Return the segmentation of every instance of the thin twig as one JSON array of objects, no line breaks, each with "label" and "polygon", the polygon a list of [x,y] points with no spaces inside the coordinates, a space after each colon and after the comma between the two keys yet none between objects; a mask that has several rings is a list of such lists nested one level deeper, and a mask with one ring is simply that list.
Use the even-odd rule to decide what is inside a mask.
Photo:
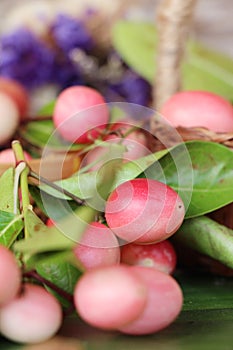
[{"label": "thin twig", "polygon": [[37,180],[42,183],[43,183],[52,188],[65,195],[75,201],[77,204],[82,205],[86,202],[70,192],[66,190],[54,183],[30,170],[29,173],[29,177],[31,177]]},{"label": "thin twig", "polygon": [[34,116],[30,116],[23,120],[22,120],[21,124],[24,125],[29,123],[41,121],[45,121],[52,120],[52,116],[50,115],[38,115]]},{"label": "thin twig", "polygon": [[34,270],[30,271],[23,273],[23,277],[26,278],[30,278],[34,279],[39,282],[46,285],[48,287],[68,301],[68,302],[73,303],[73,296],[69,293],[65,291],[50,281],[46,279],[40,275]]}]

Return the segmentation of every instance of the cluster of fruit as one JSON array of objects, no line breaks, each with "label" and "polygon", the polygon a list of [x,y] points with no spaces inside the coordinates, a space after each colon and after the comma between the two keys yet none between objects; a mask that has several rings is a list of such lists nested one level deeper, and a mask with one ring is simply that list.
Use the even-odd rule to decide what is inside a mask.
[{"label": "cluster of fruit", "polygon": [[30,283],[21,283],[22,279],[21,270],[13,253],[4,246],[0,246],[1,264],[0,279],[1,283],[0,294],[0,327],[1,333],[10,339],[19,342],[38,342],[48,338],[56,332],[60,326],[62,321],[62,310],[57,300],[41,286]]},{"label": "cluster of fruit", "polygon": [[[117,212],[110,210],[111,204],[124,205],[124,198],[119,198],[117,204],[114,198],[118,190],[117,188],[109,198],[106,208],[106,217],[110,228],[100,223],[92,223],[85,231],[79,244],[74,247],[74,254],[87,270],[78,281],[74,293],[74,301],[78,314],[90,324],[103,329],[116,330],[131,334],[145,334],[157,331],[169,325],[178,315],[182,306],[182,292],[176,281],[168,274],[173,272],[176,264],[176,255],[174,249],[169,241],[165,241],[148,245],[139,245],[134,243],[126,244],[120,248],[114,232],[120,215],[127,219],[126,213],[121,210]],[[16,260],[12,252],[1,246],[1,290],[0,329],[2,334],[13,340],[23,342],[36,342],[44,340],[53,335],[61,325],[62,319],[62,310],[57,300],[41,286],[35,285],[28,282],[21,284],[22,276]],[[128,229],[130,234],[137,224],[138,214],[134,209],[136,205],[140,213],[144,205],[149,206],[143,215],[143,219],[153,225],[143,238],[139,237],[139,241],[145,243],[163,239],[166,231],[166,226],[169,226],[169,231],[165,236],[170,235],[182,222],[184,211],[181,201],[175,193],[164,185],[151,182],[144,199],[142,194],[146,192],[147,180],[141,179],[134,182],[123,184],[123,191],[125,186],[131,185],[135,186],[135,194],[131,204],[126,210],[137,216],[132,218],[128,225],[121,222],[121,226],[117,225],[124,237],[128,233],[123,230]],[[160,205],[163,200],[157,193],[162,192],[167,192],[165,207],[159,217],[158,223],[155,222],[155,217],[161,209]],[[171,211],[173,212],[172,226],[170,222]],[[140,224],[138,234],[142,232]],[[4,284],[6,277],[9,282]],[[132,267],[126,265],[137,265]]]},{"label": "cluster of fruit", "polygon": [[[124,263],[113,263],[112,257],[106,262],[107,254],[103,253],[105,266],[88,269],[78,281],[73,296],[76,309],[81,318],[93,326],[107,330],[118,330],[127,334],[146,334],[155,332],[169,325],[177,316],[181,310],[183,298],[181,290],[174,278],[156,268],[137,266],[130,266]],[[57,299],[42,286],[28,282],[21,283],[22,276],[16,260],[12,252],[1,245],[1,257],[2,261],[0,275],[1,282],[0,301],[0,328],[1,334],[14,341],[26,343],[35,343],[48,339],[56,333],[62,324],[62,309]],[[159,247],[153,249],[160,255],[166,252],[166,246],[161,247],[161,253]],[[127,248],[131,249],[135,259],[135,253],[138,249],[137,245]],[[148,253],[148,249],[143,249],[139,247],[142,256]],[[88,251],[91,252],[99,249],[95,247]],[[127,250],[122,254],[128,258]],[[104,248],[100,248],[97,256]],[[92,262],[92,256],[87,264]],[[168,253],[171,248],[168,244]],[[8,283],[4,283],[7,277]],[[85,260],[88,260],[86,255]]]},{"label": "cluster of fruit", "polygon": [[[112,191],[106,200],[102,222],[90,222],[84,232],[80,240],[73,248],[74,255],[82,266],[85,273],[77,280],[73,294],[73,302],[79,316],[92,326],[107,330],[117,330],[127,334],[149,334],[164,328],[176,319],[181,310],[183,298],[181,288],[171,275],[174,271],[176,263],[176,253],[168,238],[174,234],[182,224],[185,214],[185,207],[177,192],[162,182],[145,178],[140,178],[123,182]],[[0,332],[11,340],[22,342],[40,342],[50,337],[57,332],[62,323],[62,308],[57,299],[42,286],[27,280],[23,273],[24,258],[20,255],[21,269],[15,255],[4,246],[0,246],[1,263],[0,268]],[[68,142],[89,145],[99,137],[104,142],[125,142],[126,150],[123,156],[124,161],[135,159],[147,154],[146,136],[131,119],[125,119],[109,127],[109,111],[104,99],[96,90],[83,86],[74,86],[66,89],[59,95],[55,104],[53,119],[54,125],[60,136]],[[187,111],[195,99],[202,102],[202,106],[196,105],[195,117],[198,109],[202,126],[210,99],[222,116],[220,126],[224,125],[224,118],[226,128],[233,128],[232,107],[228,102],[217,96],[203,92],[187,92],[176,95],[164,108],[165,117],[172,119],[168,114],[183,108]],[[12,111],[7,106],[6,126],[11,119],[15,120],[14,128],[8,129],[2,144],[11,139],[24,112],[20,111],[19,105],[25,112],[25,103],[22,108],[22,97],[16,108],[16,99],[9,89],[10,97],[1,92],[3,104],[12,105]],[[98,155],[92,153],[89,159],[87,153],[85,165],[93,166],[93,161]],[[103,149],[99,146],[93,148],[93,152],[98,151],[102,154]],[[135,152],[133,155],[129,149],[131,145]],[[178,100],[183,98],[183,104]]]}]

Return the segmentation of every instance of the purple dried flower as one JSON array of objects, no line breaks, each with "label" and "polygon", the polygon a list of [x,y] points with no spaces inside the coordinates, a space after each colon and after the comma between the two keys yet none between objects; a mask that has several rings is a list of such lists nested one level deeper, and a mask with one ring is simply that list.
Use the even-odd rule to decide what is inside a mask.
[{"label": "purple dried flower", "polygon": [[149,106],[148,105],[151,99],[151,87],[149,83],[141,77],[134,72],[130,70],[127,70],[123,76],[121,81],[118,82],[114,84],[110,84],[109,86],[110,92],[111,94],[111,90],[120,96],[125,100],[130,103],[133,103],[145,106]]},{"label": "purple dried flower", "polygon": [[82,21],[73,18],[67,15],[59,14],[51,28],[51,33],[55,41],[58,46],[64,53],[68,55],[70,51],[75,48],[79,48],[89,52],[93,47],[93,40],[90,34],[86,28]]},{"label": "purple dried flower", "polygon": [[58,49],[53,49],[27,29],[23,28],[19,29],[12,33],[2,36],[0,43],[1,56],[0,65],[0,75],[17,80],[29,89],[41,86],[50,83],[55,83],[62,89],[72,85],[88,85],[98,89],[103,93],[108,101],[125,101],[136,104],[148,106],[151,99],[151,88],[150,84],[126,66],[119,56],[115,52],[111,52],[101,61],[99,57],[91,56],[88,50],[94,47],[93,40],[82,22],[74,19],[66,15],[59,15],[51,28],[50,33],[55,41]]},{"label": "purple dried flower", "polygon": [[54,83],[58,84],[61,89],[61,90],[73,85],[80,85],[85,84],[85,82],[82,77],[77,67],[68,58],[64,58],[61,60],[56,60],[56,61],[53,68],[53,79]]},{"label": "purple dried flower", "polygon": [[22,83],[25,87],[30,88],[42,85],[42,84],[51,80],[51,74],[54,61],[54,52],[50,49],[31,32],[23,28],[21,28],[10,34],[3,35],[1,39],[1,45],[0,50],[1,50],[0,73],[3,76],[17,80]]}]

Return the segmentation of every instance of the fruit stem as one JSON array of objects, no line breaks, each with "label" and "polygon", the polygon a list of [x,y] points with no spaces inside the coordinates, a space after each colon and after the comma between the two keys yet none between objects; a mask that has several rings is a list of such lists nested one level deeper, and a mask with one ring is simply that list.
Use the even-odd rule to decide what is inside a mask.
[{"label": "fruit stem", "polygon": [[22,121],[23,126],[25,124],[26,124],[34,122],[43,121],[52,120],[52,116],[50,115],[38,115],[34,116],[35,115],[31,116],[30,116],[26,119]]},{"label": "fruit stem", "polygon": [[38,274],[35,270],[33,270],[23,273],[23,277],[26,278],[31,278],[43,284],[44,284],[65,299],[70,303],[73,303],[73,296],[69,293],[65,291],[50,281]]},{"label": "fruit stem", "polygon": [[25,215],[30,206],[29,192],[28,185],[28,180],[29,168],[26,163],[25,161],[23,149],[19,141],[15,139],[12,143],[12,148],[14,152],[16,160],[16,168],[18,167],[20,163],[26,164],[25,165],[20,174],[20,185],[22,200],[22,213],[24,217],[25,225],[25,231],[24,229],[25,238],[29,238],[29,234],[27,228],[28,227],[27,222],[27,216]]},{"label": "fruit stem", "polygon": [[76,202],[77,204],[82,205],[85,203],[84,200],[81,199],[70,192],[64,189],[56,184],[41,176],[35,173],[34,171],[30,170],[29,172],[29,176],[50,187],[67,196]]}]

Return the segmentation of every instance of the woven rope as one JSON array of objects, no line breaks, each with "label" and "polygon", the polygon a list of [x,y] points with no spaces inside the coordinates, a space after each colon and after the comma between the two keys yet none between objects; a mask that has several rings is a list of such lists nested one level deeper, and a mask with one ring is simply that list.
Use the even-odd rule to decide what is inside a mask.
[{"label": "woven rope", "polygon": [[155,79],[153,99],[155,109],[159,111],[163,104],[167,99],[181,88],[181,75],[180,68],[183,57],[186,40],[191,27],[191,20],[197,0],[162,0],[157,13],[157,20],[156,20],[158,31],[158,53],[156,63],[157,70]]}]

